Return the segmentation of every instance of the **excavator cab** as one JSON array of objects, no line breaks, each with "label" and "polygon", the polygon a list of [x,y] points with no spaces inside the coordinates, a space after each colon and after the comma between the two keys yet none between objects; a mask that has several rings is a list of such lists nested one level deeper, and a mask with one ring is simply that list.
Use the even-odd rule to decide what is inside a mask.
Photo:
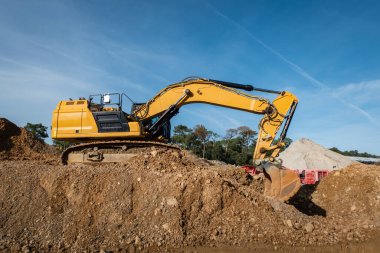
[{"label": "excavator cab", "polygon": [[97,94],[89,96],[89,108],[92,113],[100,133],[101,132],[129,132],[129,127],[128,120],[129,114],[123,111],[123,95],[129,99],[124,93],[107,93],[105,94]]}]

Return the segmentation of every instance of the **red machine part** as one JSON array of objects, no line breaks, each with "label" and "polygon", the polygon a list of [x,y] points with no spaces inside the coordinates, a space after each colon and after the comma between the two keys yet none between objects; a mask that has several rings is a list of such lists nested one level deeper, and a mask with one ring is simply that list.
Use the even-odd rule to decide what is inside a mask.
[{"label": "red machine part", "polygon": [[256,175],[262,173],[259,171],[257,171],[255,167],[251,165],[245,165],[240,168],[244,169],[246,172],[247,173],[252,175]]},{"label": "red machine part", "polygon": [[315,184],[319,181],[324,177],[328,175],[329,171],[330,170],[324,170],[314,169],[312,170],[304,170],[299,173],[301,179],[301,183],[304,184]]},{"label": "red machine part", "polygon": [[[330,170],[325,170],[314,169],[310,170],[301,170],[303,171],[297,170],[292,170],[299,175],[302,184],[306,184],[310,185],[311,184],[315,184],[319,181],[324,177],[328,175],[329,171]],[[241,167],[241,168],[245,170],[247,174],[256,175],[261,173],[263,172],[256,170],[255,166],[249,165],[245,165]]]}]

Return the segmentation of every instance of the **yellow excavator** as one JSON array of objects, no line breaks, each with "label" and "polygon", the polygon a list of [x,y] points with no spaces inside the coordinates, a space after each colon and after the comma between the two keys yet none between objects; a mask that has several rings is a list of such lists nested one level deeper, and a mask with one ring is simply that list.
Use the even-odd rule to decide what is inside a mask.
[{"label": "yellow excavator", "polygon": [[[136,155],[129,150],[138,148],[154,146],[162,146],[170,148],[179,148],[173,145],[167,144],[170,140],[170,119],[177,114],[182,106],[192,103],[204,103],[244,111],[250,113],[264,115],[259,124],[259,132],[253,158],[255,168],[262,171],[265,176],[265,195],[274,198],[285,201],[294,195],[301,186],[298,175],[292,171],[281,166],[281,162],[276,159],[280,150],[285,145],[284,140],[298,102],[297,97],[289,92],[256,88],[251,85],[246,85],[216,80],[193,77],[170,85],[163,89],[146,103],[135,103],[125,94],[116,93],[91,95],[88,99],[68,100],[60,101],[53,112],[51,134],[53,140],[66,141],[76,143],[62,152],[62,163],[86,163],[123,162]],[[265,98],[244,93],[241,90],[278,94],[272,102]],[[124,112],[123,107],[126,102],[132,103],[130,113]],[[281,126],[282,128],[275,145],[274,141]]]}]

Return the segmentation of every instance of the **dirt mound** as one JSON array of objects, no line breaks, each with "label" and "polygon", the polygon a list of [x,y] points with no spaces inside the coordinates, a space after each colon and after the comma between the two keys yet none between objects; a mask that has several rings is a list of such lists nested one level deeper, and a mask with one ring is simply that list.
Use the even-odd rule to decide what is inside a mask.
[{"label": "dirt mound", "polygon": [[27,129],[17,127],[14,123],[4,118],[0,118],[0,160],[16,160],[43,159],[50,158],[56,153],[54,149],[42,141],[38,139],[31,133],[26,130]]},{"label": "dirt mound", "polygon": [[[3,181],[0,185],[0,248],[16,251],[26,250],[77,251],[119,250],[123,249],[132,250],[139,249],[157,252],[166,249],[180,248],[188,246],[228,246],[251,247],[255,245],[270,245],[275,248],[290,246],[325,245],[355,241],[362,241],[368,238],[380,225],[369,218],[367,225],[355,224],[356,216],[348,216],[332,208],[330,204],[335,197],[331,192],[331,187],[337,183],[328,176],[313,195],[316,202],[305,208],[312,210],[318,205],[325,209],[326,218],[321,215],[310,216],[291,205],[271,200],[263,197],[263,183],[260,178],[255,180],[238,167],[217,164],[196,158],[187,152],[160,148],[143,150],[135,157],[124,164],[92,165],[73,165],[63,166],[40,161],[30,161],[18,162],[14,161],[0,162],[0,177]],[[356,179],[364,184],[365,177],[340,176],[349,184],[353,184]],[[376,200],[372,205],[373,213],[370,217],[376,218],[380,208]],[[319,199],[324,194],[327,199]],[[310,194],[303,197],[310,199]],[[340,222],[338,227],[334,221]],[[356,185],[351,191],[357,190]],[[363,193],[356,198],[362,198]],[[345,210],[348,206],[342,205]],[[357,204],[358,211],[361,206]]]},{"label": "dirt mound", "polygon": [[321,169],[334,170],[344,168],[353,163],[354,163],[351,159],[345,156],[339,154],[323,147],[324,146],[319,145],[308,139],[303,138],[292,143],[286,150],[281,153],[279,157],[283,160],[283,165],[288,168],[301,170],[314,169]]},{"label": "dirt mound", "polygon": [[355,222],[351,225],[367,227],[372,225],[376,226],[380,226],[380,166],[356,164],[348,167],[342,170],[330,173],[328,177],[322,179],[315,192],[313,194],[313,201],[324,209],[328,210],[327,214],[331,217],[337,217],[338,220],[346,225],[349,222]]}]

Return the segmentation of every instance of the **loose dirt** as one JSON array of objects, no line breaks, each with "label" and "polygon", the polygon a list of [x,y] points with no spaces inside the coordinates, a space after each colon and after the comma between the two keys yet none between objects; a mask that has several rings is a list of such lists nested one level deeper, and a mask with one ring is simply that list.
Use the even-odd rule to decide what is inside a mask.
[{"label": "loose dirt", "polygon": [[283,160],[283,165],[288,168],[300,170],[316,169],[335,170],[344,168],[356,162],[347,157],[332,151],[308,139],[303,138],[292,143],[286,150],[281,153],[279,157]]},{"label": "loose dirt", "polygon": [[[148,149],[123,165],[72,165],[64,166],[43,161],[0,161],[0,201],[1,205],[0,226],[0,249],[18,251],[22,249],[59,251],[68,250],[99,250],[140,249],[145,251],[170,250],[192,246],[224,247],[229,246],[250,248],[260,245],[271,245],[275,250],[291,246],[312,246],[342,244],[367,240],[379,229],[380,197],[379,188],[380,172],[377,166],[353,166],[324,178],[314,193],[297,196],[293,202],[297,201],[309,204],[300,212],[296,203],[286,204],[262,197],[263,183],[260,179],[254,180],[238,167],[214,165],[206,161],[197,159],[188,153],[162,149]],[[314,210],[325,210],[318,213]]]},{"label": "loose dirt", "polygon": [[[240,168],[200,159],[187,152],[163,148],[145,148],[137,151],[137,156],[123,164],[71,165],[64,166],[59,164],[57,159],[43,159],[43,153],[35,160],[16,160],[8,159],[0,161],[0,251],[9,252],[51,251],[111,251],[188,252],[232,248],[232,252],[242,249],[254,249],[268,252],[277,250],[345,248],[375,242],[380,230],[380,170],[378,166],[356,165],[331,173],[321,181],[317,187],[305,187],[287,204],[263,197],[263,178],[254,179]],[[8,154],[16,153],[12,148],[7,150]],[[21,136],[15,132],[11,136]]]},{"label": "loose dirt", "polygon": [[25,128],[20,128],[16,125],[10,121],[4,118],[0,118],[0,160],[26,160],[51,159],[58,158],[56,149],[46,144],[41,140],[34,137],[32,133],[28,132]]}]

